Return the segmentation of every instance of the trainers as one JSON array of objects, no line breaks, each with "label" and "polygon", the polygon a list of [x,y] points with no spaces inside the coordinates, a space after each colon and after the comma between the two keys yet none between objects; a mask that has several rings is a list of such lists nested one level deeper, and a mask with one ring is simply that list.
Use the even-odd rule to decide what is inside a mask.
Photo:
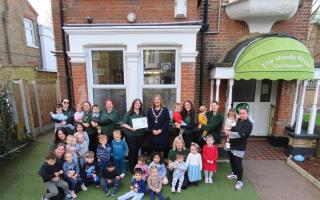
[{"label": "trainers", "polygon": [[209,183],[209,180],[206,176],[205,181],[205,183]]},{"label": "trainers", "polygon": [[241,190],[243,186],[243,182],[241,181],[237,181],[236,186],[235,184],[235,189],[239,191]]},{"label": "trainers", "polygon": [[172,193],[175,193],[176,191],[174,187],[172,187],[171,190]]},{"label": "trainers", "polygon": [[75,192],[73,191],[72,190],[71,195],[73,199],[77,198],[77,196]]},{"label": "trainers", "polygon": [[122,178],[126,177],[125,176],[125,174],[123,173],[119,176]]},{"label": "trainers", "polygon": [[114,190],[111,195],[113,197],[117,196],[117,191]]},{"label": "trainers", "polygon": [[66,195],[65,198],[67,200],[73,200],[73,198],[71,194],[70,193]]},{"label": "trainers", "polygon": [[181,190],[181,188],[178,188],[177,191],[177,193],[182,193]]},{"label": "trainers", "polygon": [[209,178],[208,181],[209,184],[212,184],[213,183],[213,179],[211,178]]},{"label": "trainers", "polygon": [[234,180],[237,179],[237,175],[231,174],[229,175],[227,175],[226,178],[230,180]]},{"label": "trainers", "polygon": [[83,191],[87,191],[87,188],[84,183],[83,185],[82,183],[81,188]]},{"label": "trainers", "polygon": [[43,197],[42,195],[41,200],[48,200],[47,197],[46,199],[44,195]]},{"label": "trainers", "polygon": [[108,189],[105,194],[106,197],[109,197],[111,192],[110,193],[110,189]]}]

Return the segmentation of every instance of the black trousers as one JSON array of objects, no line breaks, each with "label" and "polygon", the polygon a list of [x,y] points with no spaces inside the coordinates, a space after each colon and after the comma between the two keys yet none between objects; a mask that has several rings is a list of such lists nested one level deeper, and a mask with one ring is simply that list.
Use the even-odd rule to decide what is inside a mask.
[{"label": "black trousers", "polygon": [[143,138],[143,136],[140,136],[126,135],[125,138],[126,141],[128,146],[129,152],[128,159],[129,157],[129,169],[132,173],[134,170],[134,168],[137,162],[138,158],[138,154],[142,144]]},{"label": "black trousers", "polygon": [[242,159],[242,158],[235,156],[230,152],[228,152],[229,154],[229,158],[231,167],[233,174],[237,175],[237,181],[242,181],[243,174]]}]

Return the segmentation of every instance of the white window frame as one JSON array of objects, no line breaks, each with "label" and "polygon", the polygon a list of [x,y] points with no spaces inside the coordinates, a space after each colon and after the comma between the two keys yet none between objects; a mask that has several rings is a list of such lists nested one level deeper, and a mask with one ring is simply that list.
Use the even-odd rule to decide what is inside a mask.
[{"label": "white window frame", "polygon": [[[125,48],[119,47],[120,48],[115,47],[117,48],[91,48],[87,50],[88,52],[87,66],[90,66],[87,68],[87,72],[88,76],[87,75],[88,81],[88,97],[90,101],[94,103],[93,100],[93,89],[124,89],[126,92],[126,97],[127,95],[127,84],[126,79],[127,75],[126,68],[125,55],[126,51]],[[94,84],[93,79],[93,68],[92,55],[92,51],[122,51],[123,55],[123,60],[122,58],[123,63],[124,81],[124,83],[122,84]],[[127,100],[126,103],[128,104]]]},{"label": "white window frame", "polygon": [[[175,47],[166,47],[152,46],[150,47],[142,47],[140,53],[141,51],[141,58],[139,74],[140,74],[140,84],[139,88],[141,88],[141,99],[143,102],[143,89],[176,89],[176,102],[180,102],[180,98],[181,86],[180,82],[181,80],[181,68],[180,53],[179,48]],[[144,50],[174,50],[175,52],[175,84],[144,84],[144,53],[143,55]]]},{"label": "white window frame", "polygon": [[[36,40],[34,28],[33,21],[29,19],[25,18],[24,19],[24,28],[25,32],[26,46],[31,47],[38,48],[36,44]],[[28,40],[28,36],[27,36],[29,32],[30,32],[32,36],[31,41]],[[28,27],[30,26],[31,28]]]}]

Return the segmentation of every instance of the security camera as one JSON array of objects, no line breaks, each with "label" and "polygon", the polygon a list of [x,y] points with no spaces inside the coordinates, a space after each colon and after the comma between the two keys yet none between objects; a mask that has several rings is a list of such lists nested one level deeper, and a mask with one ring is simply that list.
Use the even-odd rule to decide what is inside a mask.
[{"label": "security camera", "polygon": [[87,16],[86,19],[87,23],[91,24],[93,21],[93,17],[91,16]]}]

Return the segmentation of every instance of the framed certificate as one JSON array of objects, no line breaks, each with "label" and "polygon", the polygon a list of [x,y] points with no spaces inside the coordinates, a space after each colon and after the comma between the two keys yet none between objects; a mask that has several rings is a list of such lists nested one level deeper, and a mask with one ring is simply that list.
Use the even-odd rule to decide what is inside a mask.
[{"label": "framed certificate", "polygon": [[132,119],[132,127],[135,129],[139,129],[146,128],[148,127],[147,118],[145,117],[140,118]]}]

